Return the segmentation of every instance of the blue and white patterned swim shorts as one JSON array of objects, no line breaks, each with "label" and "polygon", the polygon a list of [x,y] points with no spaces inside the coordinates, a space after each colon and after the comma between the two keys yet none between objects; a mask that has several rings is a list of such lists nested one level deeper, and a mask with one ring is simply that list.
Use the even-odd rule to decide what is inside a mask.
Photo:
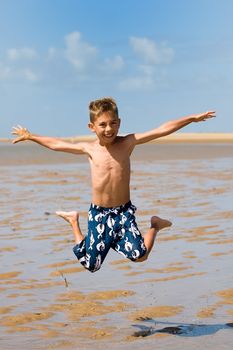
[{"label": "blue and white patterned swim shorts", "polygon": [[84,240],[82,241],[73,248],[74,253],[82,265],[87,269],[92,272],[99,270],[108,252],[111,248],[130,260],[135,261],[145,255],[146,251],[146,248],[144,244],[144,240],[137,226],[134,215],[136,208],[130,201],[124,205],[112,208],[107,208],[91,204],[88,214],[88,233]]}]

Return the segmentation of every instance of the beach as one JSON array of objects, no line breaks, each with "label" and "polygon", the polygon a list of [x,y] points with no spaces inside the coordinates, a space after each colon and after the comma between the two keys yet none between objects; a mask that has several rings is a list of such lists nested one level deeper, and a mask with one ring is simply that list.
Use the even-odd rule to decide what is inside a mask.
[{"label": "beach", "polygon": [[136,349],[181,350],[212,349],[231,350],[233,338],[233,289],[232,266],[233,244],[232,211],[233,185],[233,147],[232,136],[200,137],[188,135],[138,147],[132,156],[131,199],[137,208],[137,221],[142,233],[147,231],[151,215],[161,216],[172,221],[173,226],[160,232],[149,259],[143,263],[134,263],[124,259],[114,251],[110,252],[100,270],[93,274],[83,269],[72,252],[73,242],[72,230],[67,223],[55,215],[56,210],[79,210],[82,231],[86,233],[87,217],[91,195],[89,165],[85,157],[50,151],[31,143],[12,145],[8,142],[0,142],[0,199],[0,260],[1,264],[0,283],[1,302],[0,309],[0,332],[1,350],[18,349],[105,349],[120,350]]}]

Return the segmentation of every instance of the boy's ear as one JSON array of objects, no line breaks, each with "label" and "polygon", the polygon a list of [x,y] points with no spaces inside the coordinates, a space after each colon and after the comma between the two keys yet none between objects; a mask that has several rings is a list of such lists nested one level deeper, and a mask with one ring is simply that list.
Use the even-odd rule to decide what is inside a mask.
[{"label": "boy's ear", "polygon": [[95,132],[94,128],[94,124],[91,122],[89,123],[88,124],[89,129],[93,132]]}]

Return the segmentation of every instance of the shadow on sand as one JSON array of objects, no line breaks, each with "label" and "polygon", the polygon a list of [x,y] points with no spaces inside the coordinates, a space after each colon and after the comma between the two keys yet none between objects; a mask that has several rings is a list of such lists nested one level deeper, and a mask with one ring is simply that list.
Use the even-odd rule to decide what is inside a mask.
[{"label": "shadow on sand", "polygon": [[165,322],[157,321],[147,318],[149,319],[140,319],[143,321],[147,322],[152,325],[138,325],[134,324],[133,327],[139,328],[139,331],[134,332],[131,336],[138,337],[146,337],[152,335],[156,333],[163,333],[172,334],[185,337],[195,337],[209,335],[214,334],[220,330],[233,328],[233,323],[219,324],[187,324],[181,323]]}]

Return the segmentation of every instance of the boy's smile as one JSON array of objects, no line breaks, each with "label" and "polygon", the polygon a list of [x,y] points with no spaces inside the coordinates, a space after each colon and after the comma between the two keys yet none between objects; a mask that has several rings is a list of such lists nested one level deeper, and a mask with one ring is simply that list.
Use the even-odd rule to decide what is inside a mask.
[{"label": "boy's smile", "polygon": [[89,123],[89,128],[96,134],[102,145],[112,144],[117,136],[120,125],[120,120],[116,115],[115,117],[112,113],[104,112],[98,117],[96,119],[93,123]]}]

